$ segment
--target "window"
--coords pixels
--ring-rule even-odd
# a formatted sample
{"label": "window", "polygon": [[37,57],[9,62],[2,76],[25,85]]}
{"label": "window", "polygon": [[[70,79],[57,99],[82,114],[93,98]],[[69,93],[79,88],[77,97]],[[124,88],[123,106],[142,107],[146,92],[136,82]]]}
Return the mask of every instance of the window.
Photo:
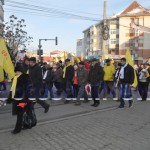
{"label": "window", "polygon": [[134,23],[134,18],[131,18],[131,23]]}
{"label": "window", "polygon": [[135,46],[135,42],[132,38],[132,40],[129,40],[129,45],[130,47],[134,47]]}
{"label": "window", "polygon": [[116,39],[111,39],[111,44],[116,44],[117,43]]}
{"label": "window", "polygon": [[117,33],[116,29],[112,29],[111,31],[110,29],[110,34],[117,34]]}
{"label": "window", "polygon": [[139,18],[136,18],[135,20],[135,24],[138,25],[139,25]]}
{"label": "window", "polygon": [[136,36],[139,36],[139,30],[137,29],[135,30],[136,34],[135,32]]}
{"label": "window", "polygon": [[117,23],[117,21],[115,20],[111,20],[110,23],[112,25],[116,25]]}

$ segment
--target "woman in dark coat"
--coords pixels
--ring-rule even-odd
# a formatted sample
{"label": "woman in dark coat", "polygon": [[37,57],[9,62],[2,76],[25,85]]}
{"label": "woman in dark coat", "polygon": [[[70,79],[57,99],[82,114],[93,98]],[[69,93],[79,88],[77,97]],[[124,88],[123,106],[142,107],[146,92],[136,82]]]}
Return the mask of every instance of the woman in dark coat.
{"label": "woman in dark coat", "polygon": [[21,67],[17,66],[15,69],[15,73],[16,73],[12,83],[12,86],[10,92],[12,94],[10,94],[12,101],[12,113],[13,115],[17,115],[17,119],[15,127],[13,131],[11,132],[14,134],[16,134],[20,132],[22,128],[23,122],[23,116],[25,112],[28,112],[28,114],[33,106],[31,101],[30,103],[28,100],[29,91],[28,93],[29,77],[27,74],[21,73],[23,72]]}

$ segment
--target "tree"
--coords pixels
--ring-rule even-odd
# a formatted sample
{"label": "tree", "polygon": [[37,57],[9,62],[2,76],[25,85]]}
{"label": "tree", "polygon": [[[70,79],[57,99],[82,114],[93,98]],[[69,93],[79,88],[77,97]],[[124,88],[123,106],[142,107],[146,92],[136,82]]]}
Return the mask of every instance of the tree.
{"label": "tree", "polygon": [[18,18],[16,16],[12,15],[9,17],[9,21],[1,25],[0,26],[1,33],[1,37],[5,38],[7,45],[8,50],[12,59],[14,60],[16,55],[19,49],[20,50],[25,51],[26,47],[26,45],[29,45],[33,38],[30,36],[28,36],[26,31],[25,30],[26,24],[25,26],[25,21],[24,19],[18,20]]}

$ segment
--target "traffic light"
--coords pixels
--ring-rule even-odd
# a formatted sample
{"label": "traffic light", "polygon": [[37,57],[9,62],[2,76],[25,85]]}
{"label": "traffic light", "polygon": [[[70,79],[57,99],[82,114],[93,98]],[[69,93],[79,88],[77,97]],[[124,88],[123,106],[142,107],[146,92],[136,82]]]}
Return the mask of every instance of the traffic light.
{"label": "traffic light", "polygon": [[56,36],[55,43],[57,46],[58,44],[58,38]]}
{"label": "traffic light", "polygon": [[37,55],[39,55],[39,51],[40,51],[40,55],[43,55],[43,50],[42,49],[38,49],[37,51]]}

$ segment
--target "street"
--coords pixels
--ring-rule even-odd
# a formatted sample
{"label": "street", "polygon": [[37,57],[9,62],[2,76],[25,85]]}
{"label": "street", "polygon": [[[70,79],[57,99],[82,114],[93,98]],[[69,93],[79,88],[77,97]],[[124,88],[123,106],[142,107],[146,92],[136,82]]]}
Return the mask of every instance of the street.
{"label": "street", "polygon": [[3,150],[41,150],[143,150],[149,150],[150,146],[150,121],[149,116],[150,112],[149,105],[149,101],[145,102],[135,102],[133,108],[128,108],[128,103],[124,109],[117,109],[118,103],[114,101],[102,101],[100,107],[96,108],[91,107],[89,103],[78,106],[74,106],[73,103],[65,105],[59,104],[51,106],[50,111],[46,114],[43,113],[43,109],[38,107],[36,109],[36,113],[38,120],[38,125],[33,128],[28,130],[24,130],[20,133],[16,135],[13,135],[9,132],[12,130],[15,123],[15,117],[12,117],[10,112],[0,114],[1,123],[0,128],[0,149]]}

